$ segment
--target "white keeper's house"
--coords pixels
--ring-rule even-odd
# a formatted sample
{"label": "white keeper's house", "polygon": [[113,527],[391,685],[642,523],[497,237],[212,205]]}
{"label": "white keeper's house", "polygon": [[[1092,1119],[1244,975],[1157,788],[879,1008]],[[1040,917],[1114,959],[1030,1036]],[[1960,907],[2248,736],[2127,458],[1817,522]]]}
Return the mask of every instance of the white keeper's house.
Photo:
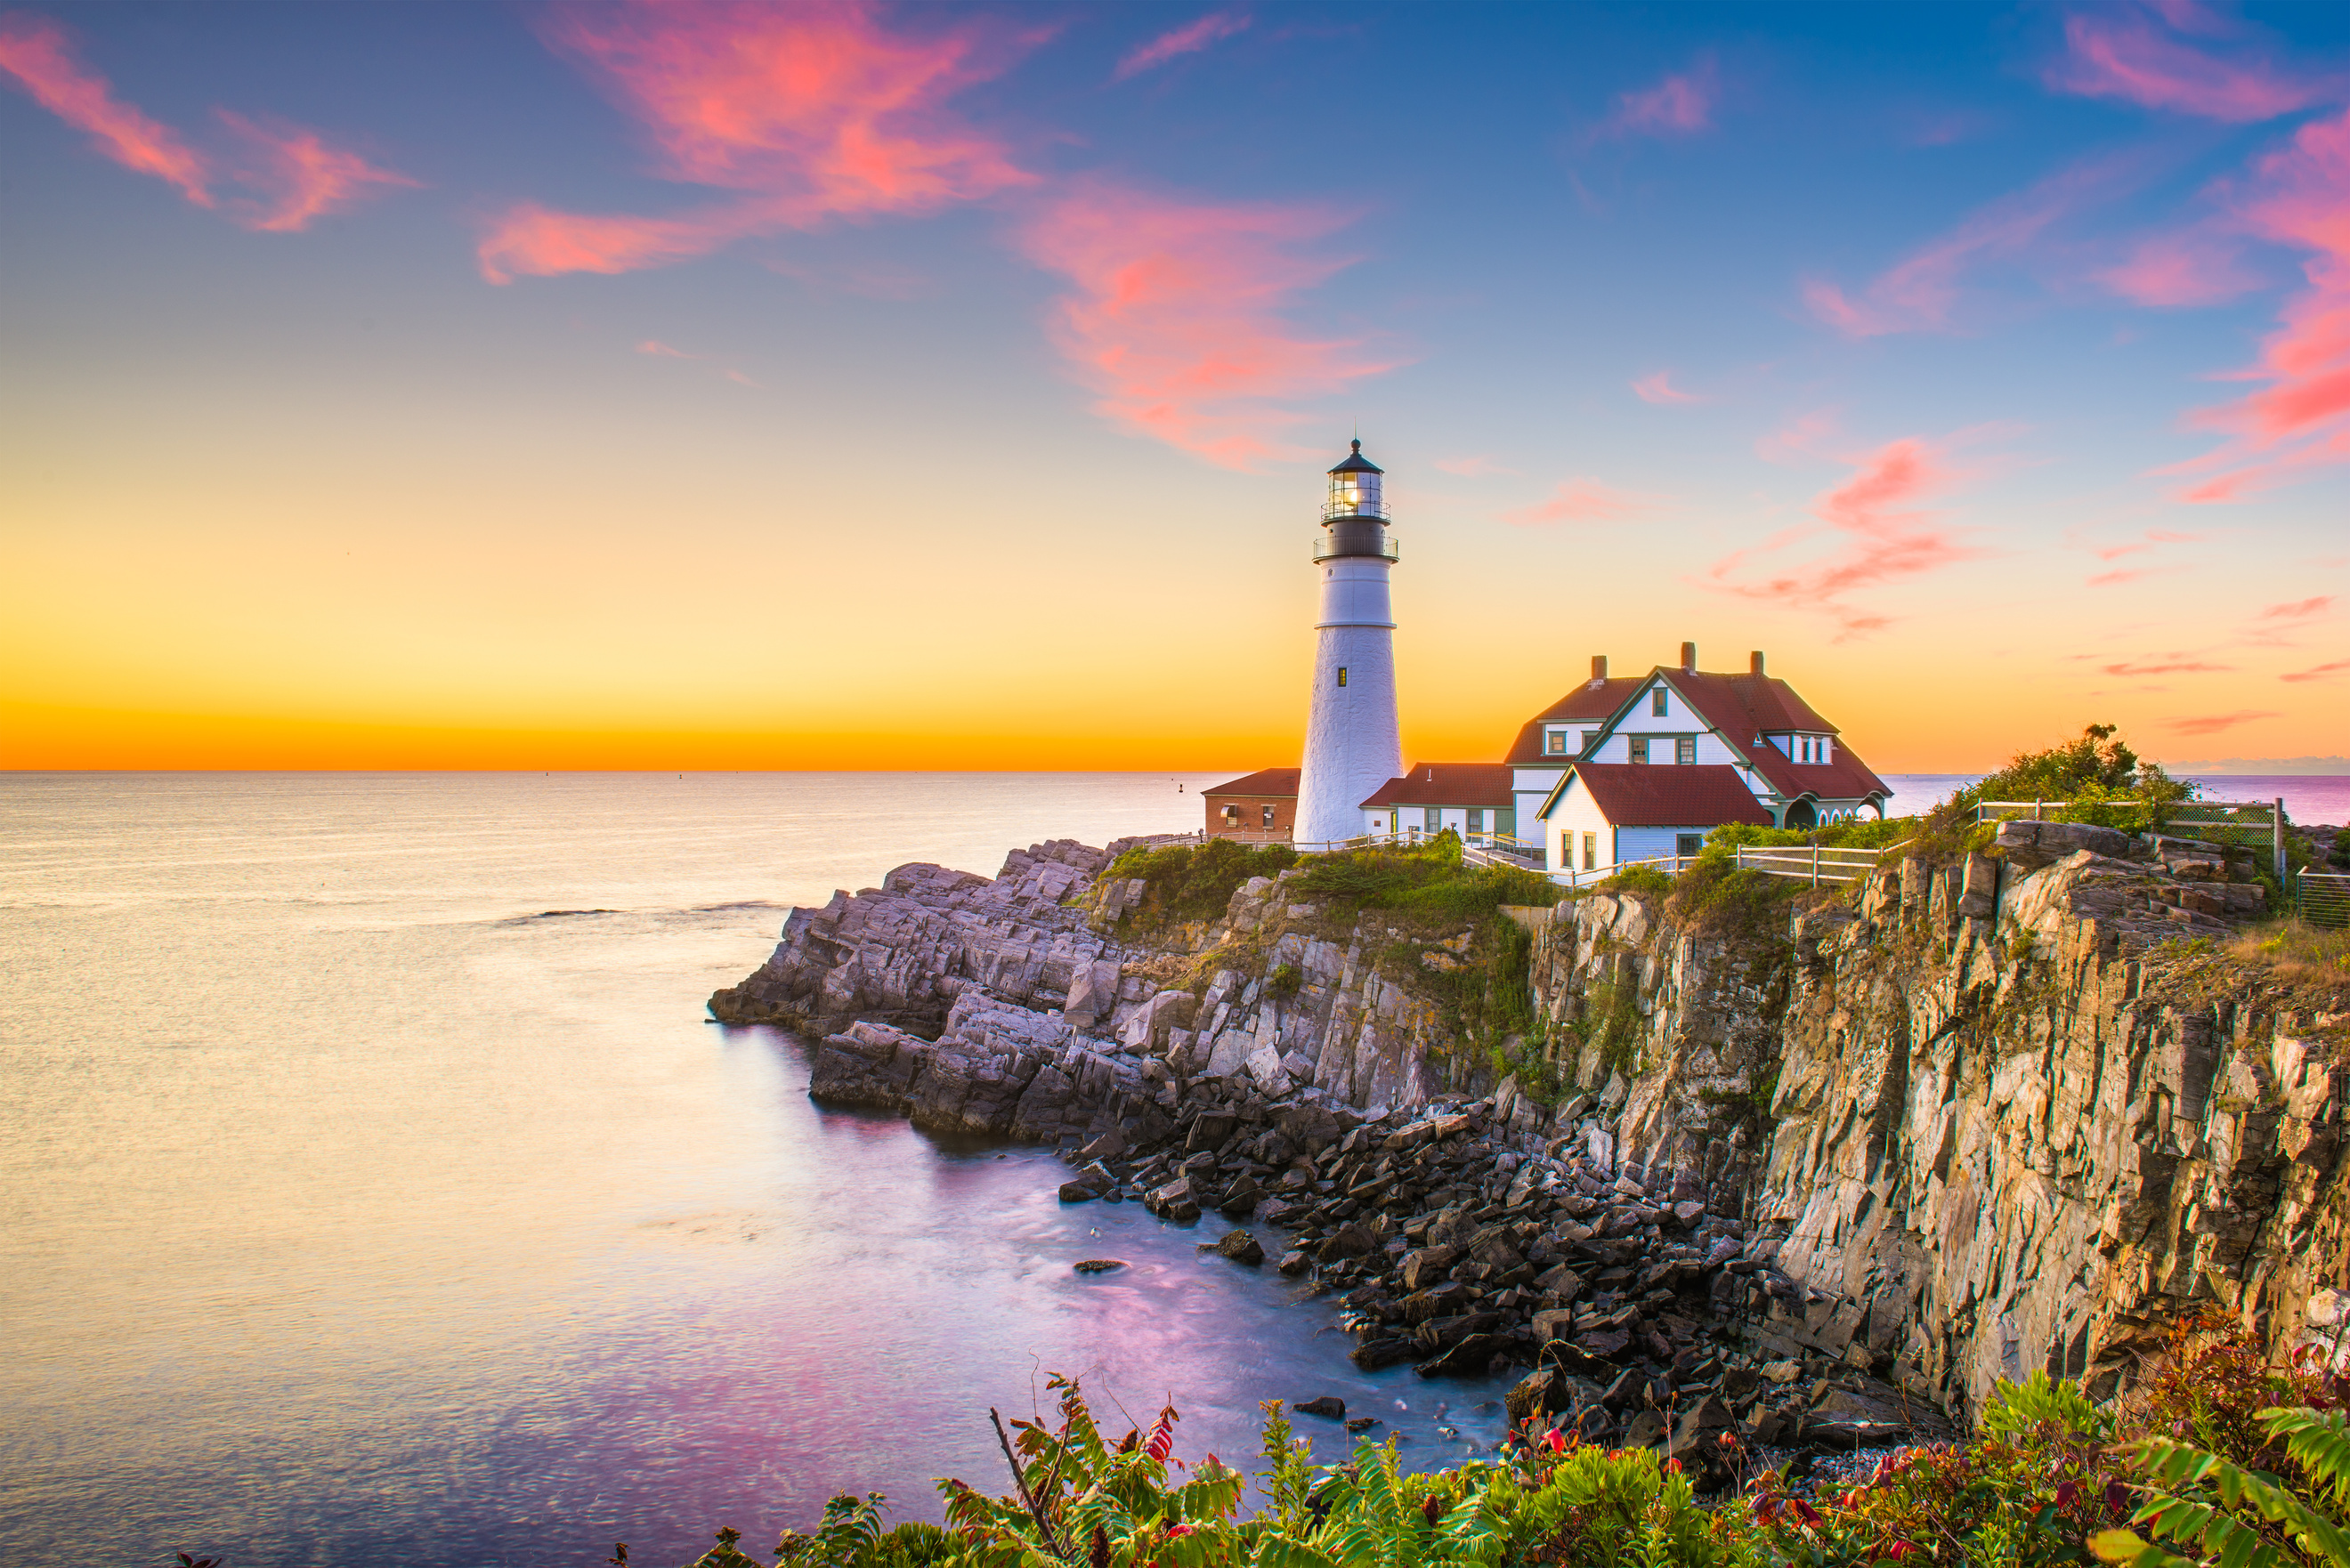
{"label": "white keeper's house", "polygon": [[1594,659],[1593,679],[1524,725],[1508,760],[1521,838],[1539,838],[1548,870],[1602,870],[1625,862],[1698,851],[1710,830],[1731,823],[1804,828],[1883,809],[1892,792],[1785,681],[1766,676],[1762,653],[1753,653],[1748,672],[1731,674],[1698,670],[1695,644],[1684,642],[1679,668],[1659,666],[1640,677],[1608,678],[1604,657]]}

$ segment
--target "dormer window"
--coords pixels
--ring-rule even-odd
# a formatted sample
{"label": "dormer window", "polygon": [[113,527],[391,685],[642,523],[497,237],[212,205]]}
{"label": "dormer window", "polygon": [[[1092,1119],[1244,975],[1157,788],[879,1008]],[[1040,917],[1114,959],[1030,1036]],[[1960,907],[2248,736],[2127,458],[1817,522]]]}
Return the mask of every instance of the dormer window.
{"label": "dormer window", "polygon": [[1652,691],[1652,717],[1669,717],[1669,693],[1664,687],[1660,686]]}
{"label": "dormer window", "polygon": [[1545,754],[1555,755],[1565,755],[1568,745],[1568,732],[1563,730],[1552,730],[1545,732],[1544,748]]}

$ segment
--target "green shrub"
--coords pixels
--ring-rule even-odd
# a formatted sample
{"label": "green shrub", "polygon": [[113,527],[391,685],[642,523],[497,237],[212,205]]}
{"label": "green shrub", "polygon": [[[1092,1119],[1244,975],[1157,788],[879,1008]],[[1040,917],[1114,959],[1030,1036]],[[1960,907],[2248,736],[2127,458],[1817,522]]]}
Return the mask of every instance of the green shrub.
{"label": "green shrub", "polygon": [[1987,801],[2043,801],[2074,803],[2048,814],[2050,820],[2077,822],[2132,832],[2160,831],[2178,805],[2197,795],[2199,785],[2169,777],[2159,763],[2139,758],[2110,724],[2091,724],[2077,740],[2041,751],[2017,753],[2002,769],[1961,790],[1933,815],[1945,818],[1971,817],[1977,803]]}

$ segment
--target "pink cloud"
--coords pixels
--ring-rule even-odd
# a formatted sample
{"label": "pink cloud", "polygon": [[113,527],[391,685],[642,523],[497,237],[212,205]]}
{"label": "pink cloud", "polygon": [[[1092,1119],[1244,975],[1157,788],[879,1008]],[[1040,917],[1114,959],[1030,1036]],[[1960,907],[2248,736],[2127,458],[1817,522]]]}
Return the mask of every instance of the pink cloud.
{"label": "pink cloud", "polygon": [[2272,119],[2308,106],[2323,95],[2319,85],[2279,73],[2263,60],[2229,61],[2165,37],[2139,17],[2124,12],[2077,13],[2066,20],[2067,57],[2050,67],[2044,78],[2050,88],[2084,96],[2114,99],[2230,123],[2247,123]]}
{"label": "pink cloud", "polygon": [[362,199],[369,186],[418,187],[418,181],[371,164],[359,155],[328,145],[317,131],[282,122],[260,123],[224,109],[215,115],[244,141],[251,151],[238,177],[265,195],[260,202],[239,202],[240,222],[264,232],[299,232],[316,217],[349,208]]}
{"label": "pink cloud", "polygon": [[2095,548],[2094,553],[2100,561],[2112,561],[2129,555],[2148,552],[2167,544],[2199,542],[2201,536],[2175,531],[2156,529],[2150,530],[2138,541]]}
{"label": "pink cloud", "polygon": [[2241,266],[2235,246],[2205,232],[2190,232],[2154,238],[2140,244],[2124,264],[2095,275],[2096,281],[2135,304],[2160,307],[2200,306],[2224,302],[2260,286],[2261,280]]}
{"label": "pink cloud", "polygon": [[2303,125],[2287,144],[2256,161],[2248,191],[2237,199],[2245,225],[2262,237],[2314,253],[2303,265],[2306,286],[2285,301],[2279,327],[2265,338],[2258,364],[2239,376],[2266,385],[2235,402],[2199,412],[2191,421],[2199,427],[2230,432],[2230,440],[2211,453],[2164,472],[2226,471],[2185,490],[2179,498],[2193,503],[2228,502],[2282,483],[2300,469],[2350,461],[2350,110]]}
{"label": "pink cloud", "polygon": [[1434,460],[1434,466],[1442,472],[1459,476],[1473,478],[1495,474],[1507,474],[1516,472],[1501,465],[1492,456],[1481,454],[1468,457]]}
{"label": "pink cloud", "polygon": [[24,13],[0,16],[0,69],[14,77],[44,108],[88,135],[105,155],[130,169],[164,180],[179,189],[191,203],[208,208],[215,205],[207,161],[184,143],[177,132],[114,99],[109,82],[78,64],[65,29],[51,20]]}
{"label": "pink cloud", "polygon": [[2199,660],[2175,659],[2170,661],[2135,663],[2121,661],[2101,667],[2104,674],[2116,677],[2139,677],[2172,673],[2229,672],[2231,667]]}
{"label": "pink cloud", "polygon": [[1752,446],[1756,455],[1773,463],[1790,464],[1824,455],[1823,445],[1836,434],[1840,426],[1836,410],[1822,409],[1803,413],[1772,432],[1757,439]]}
{"label": "pink cloud", "polygon": [[1236,12],[1218,12],[1204,16],[1189,24],[1168,32],[1130,52],[1119,62],[1112,79],[1121,81],[1180,56],[1204,49],[1251,26],[1252,17]]}
{"label": "pink cloud", "polygon": [[2317,665],[2308,670],[2281,675],[2280,680],[2288,683],[2298,683],[2325,679],[2333,676],[2350,673],[2350,658]]}
{"label": "pink cloud", "polygon": [[978,24],[921,38],[885,31],[863,0],[815,0],[789,6],[739,5],[674,6],[641,1],[617,8],[556,7],[545,23],[551,43],[577,59],[645,129],[661,153],[668,179],[743,192],[739,199],[667,218],[565,213],[524,202],[493,221],[479,247],[483,272],[493,281],[571,271],[621,272],[702,254],[750,234],[815,226],[833,218],[925,212],[1034,182],[997,142],[947,115],[942,104],[963,88],[998,73],[1013,51],[1035,38]]}
{"label": "pink cloud", "polygon": [[1752,549],[1734,552],[1713,564],[1705,575],[1711,586],[1742,597],[1827,613],[1839,623],[1839,642],[1890,624],[1889,618],[1860,611],[1843,601],[1855,591],[1910,579],[1989,553],[1963,543],[1918,504],[1950,486],[1955,477],[1944,463],[1942,449],[1918,437],[1887,442],[1856,460],[1854,476],[1814,502],[1814,516],[1846,538],[1841,548],[1823,559],[1743,582],[1733,576],[1757,555],[1778,551],[1817,530],[1791,529]]}
{"label": "pink cloud", "polygon": [[1992,201],[1880,275],[1856,298],[1833,283],[1816,279],[1805,282],[1803,296],[1814,317],[1848,337],[1862,337],[1919,330],[1951,330],[1962,279],[1983,264],[2024,254],[2055,223],[2107,197],[2136,176],[2139,159],[2126,154],[2083,160],[2021,191]]}
{"label": "pink cloud", "polygon": [[2270,606],[2261,611],[2257,618],[2263,622],[2303,620],[2324,614],[2334,601],[2333,595],[2313,597],[2301,600]]}
{"label": "pink cloud", "polygon": [[619,274],[698,256],[739,239],[783,226],[784,222],[771,208],[754,202],[707,207],[683,217],[661,218],[567,213],[527,202],[511,206],[487,227],[477,246],[477,261],[486,280],[504,285],[519,275],[553,275],[572,272]]}
{"label": "pink cloud", "polygon": [[656,339],[647,339],[637,345],[635,351],[641,355],[685,359],[696,359],[703,357],[684,352]]}
{"label": "pink cloud", "polygon": [[1559,483],[1550,499],[1533,506],[1503,513],[1503,520],[1516,526],[1536,526],[1560,524],[1623,521],[1653,514],[1670,498],[1614,490],[1593,479],[1576,478]]}
{"label": "pink cloud", "polygon": [[1659,371],[1631,383],[1633,391],[1644,401],[1656,405],[1671,405],[1699,403],[1709,400],[1671,386],[1669,371]]}
{"label": "pink cloud", "polygon": [[1197,203],[1088,180],[1044,208],[1023,230],[1020,244],[1032,259],[1076,286],[1057,306],[1051,329],[1056,346],[1100,397],[1096,409],[1112,422],[1229,467],[1246,468],[1299,452],[1266,439],[1304,419],[1291,405],[1336,392],[1395,363],[1370,355],[1360,339],[1301,337],[1284,317],[1295,298],[1348,263],[1306,254],[1303,247],[1352,221],[1349,213],[1298,203]]}
{"label": "pink cloud", "polygon": [[1666,76],[1655,87],[1622,93],[1601,131],[1609,134],[1688,135],[1711,129],[1712,110],[1718,99],[1717,68],[1711,57],[1700,59],[1688,72]]}
{"label": "pink cloud", "polygon": [[[66,31],[47,18],[18,12],[0,18],[0,70],[11,75],[44,107],[90,136],[103,153],[126,167],[165,180],[197,207],[224,210],[247,228],[268,232],[299,232],[317,216],[349,208],[372,186],[417,186],[416,181],[370,163],[358,154],[332,146],[317,131],[279,120],[259,121],[224,109],[214,110],[219,121],[235,137],[238,151],[225,157],[209,156],[191,147],[179,133],[115,99],[109,83],[77,62]],[[250,192],[222,200],[222,186]]]}
{"label": "pink cloud", "polygon": [[2227,713],[2170,721],[2167,727],[2183,735],[2204,735],[2217,732],[2257,720],[2279,716],[2274,711],[2239,710]]}
{"label": "pink cloud", "polygon": [[2137,568],[2133,569],[2119,569],[2094,575],[2085,580],[2085,586],[2094,587],[2120,586],[2155,575],[2152,569]]}

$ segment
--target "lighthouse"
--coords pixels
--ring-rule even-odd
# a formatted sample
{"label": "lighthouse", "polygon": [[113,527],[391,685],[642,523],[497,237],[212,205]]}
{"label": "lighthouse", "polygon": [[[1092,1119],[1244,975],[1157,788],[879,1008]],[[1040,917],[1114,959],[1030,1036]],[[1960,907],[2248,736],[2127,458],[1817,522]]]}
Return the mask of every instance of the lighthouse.
{"label": "lighthouse", "polygon": [[1298,843],[1328,842],[1357,836],[1364,830],[1361,803],[1402,772],[1395,686],[1389,573],[1398,557],[1382,494],[1382,470],[1364,457],[1357,439],[1348,456],[1331,470],[1323,516],[1324,536],[1315,542],[1313,556],[1322,574],[1316,654],[1294,836]]}

